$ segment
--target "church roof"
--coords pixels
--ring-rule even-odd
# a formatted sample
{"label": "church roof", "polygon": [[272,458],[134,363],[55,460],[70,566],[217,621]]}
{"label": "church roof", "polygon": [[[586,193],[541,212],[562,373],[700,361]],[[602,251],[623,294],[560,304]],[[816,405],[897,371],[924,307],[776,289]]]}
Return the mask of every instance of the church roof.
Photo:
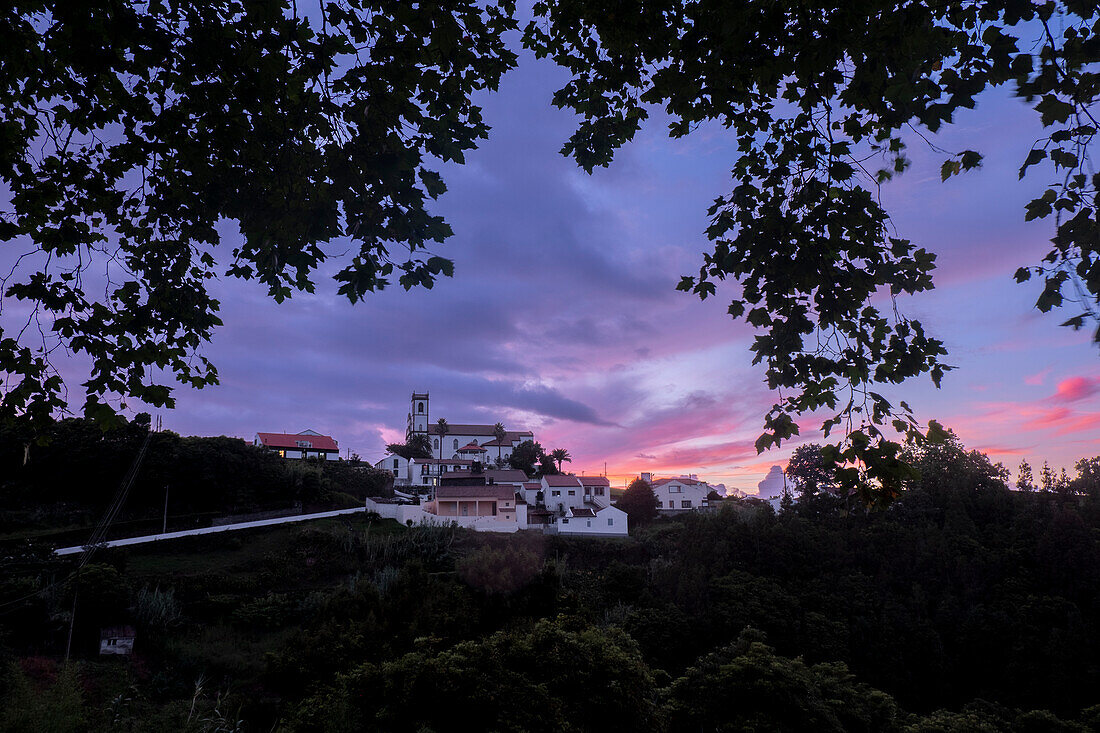
{"label": "church roof", "polygon": [[[495,425],[463,424],[448,424],[448,435],[495,436]],[[533,437],[532,431],[505,431],[510,435],[526,437]],[[439,435],[438,423],[432,423],[428,427],[427,433],[434,435]]]}

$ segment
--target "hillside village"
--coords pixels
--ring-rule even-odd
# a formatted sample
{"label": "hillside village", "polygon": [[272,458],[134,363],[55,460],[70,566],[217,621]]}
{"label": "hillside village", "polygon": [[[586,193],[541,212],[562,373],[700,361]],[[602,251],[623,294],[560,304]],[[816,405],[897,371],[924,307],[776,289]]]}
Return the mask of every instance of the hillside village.
{"label": "hillside village", "polygon": [[[530,455],[537,444],[532,430],[509,430],[502,424],[449,423],[446,419],[433,419],[429,392],[412,392],[406,422],[405,442],[374,463],[375,468],[393,473],[394,498],[366,498],[367,510],[407,525],[452,523],[482,531],[511,533],[523,529],[534,529],[553,534],[588,536],[625,536],[629,531],[627,514],[613,504],[611,481],[605,476],[520,470],[519,452]],[[652,488],[662,515],[711,510],[716,498],[727,495],[724,484],[712,485],[694,475],[655,478],[650,472],[638,476]],[[296,434],[257,433],[253,444],[278,452],[281,458],[339,460],[339,447],[334,438],[309,430]]]}

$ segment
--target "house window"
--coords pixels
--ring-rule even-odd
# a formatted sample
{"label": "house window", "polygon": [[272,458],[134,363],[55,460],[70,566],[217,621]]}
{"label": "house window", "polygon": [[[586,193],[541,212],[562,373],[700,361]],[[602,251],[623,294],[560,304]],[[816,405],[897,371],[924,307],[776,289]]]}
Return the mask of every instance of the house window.
{"label": "house window", "polygon": [[675,508],[675,503],[673,500],[669,500],[668,505],[669,503],[669,508]]}
{"label": "house window", "polygon": [[453,444],[454,451],[455,450],[457,450],[459,446],[459,442],[458,439],[454,439]]}
{"label": "house window", "polygon": [[682,508],[691,508],[692,504],[691,500],[684,500],[680,503],[682,504]]}
{"label": "house window", "polygon": [[569,523],[569,519],[567,518],[562,518],[562,520],[561,520],[563,524],[567,524]]}
{"label": "house window", "polygon": [[418,403],[418,413],[424,413],[424,406],[423,402],[419,402],[421,403]]}
{"label": "house window", "polygon": [[682,493],[682,487],[674,484],[669,486],[669,493]]}
{"label": "house window", "polygon": [[569,490],[568,493],[569,496],[575,496],[576,494],[575,490]]}
{"label": "house window", "polygon": [[607,522],[609,527],[614,525],[614,519],[612,518],[608,518]]}
{"label": "house window", "polygon": [[595,487],[594,490],[594,494],[596,495],[603,496],[604,494],[603,487]]}
{"label": "house window", "polygon": [[586,525],[587,527],[591,527],[591,520],[589,519],[586,520]]}
{"label": "house window", "polygon": [[554,497],[559,497],[560,495],[560,491],[558,490],[552,490],[550,494]]}
{"label": "house window", "polygon": [[399,460],[401,459],[395,458],[393,461],[393,467],[395,471],[398,470],[399,466]]}
{"label": "house window", "polygon": [[437,449],[439,448],[439,440],[438,438],[433,441],[433,447]]}
{"label": "house window", "polygon": [[295,442],[298,448],[312,448],[312,442],[303,440],[299,440]]}

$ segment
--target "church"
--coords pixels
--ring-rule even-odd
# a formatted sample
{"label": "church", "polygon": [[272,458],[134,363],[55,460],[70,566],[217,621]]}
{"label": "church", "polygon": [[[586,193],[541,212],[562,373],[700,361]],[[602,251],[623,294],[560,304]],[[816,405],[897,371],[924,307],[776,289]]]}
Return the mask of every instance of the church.
{"label": "church", "polygon": [[504,430],[502,436],[498,437],[496,425],[448,423],[442,431],[437,419],[431,417],[429,393],[412,393],[407,422],[406,443],[415,435],[422,434],[429,436],[434,457],[439,460],[460,459],[490,463],[507,460],[514,448],[524,441],[533,441],[534,437],[531,431]]}

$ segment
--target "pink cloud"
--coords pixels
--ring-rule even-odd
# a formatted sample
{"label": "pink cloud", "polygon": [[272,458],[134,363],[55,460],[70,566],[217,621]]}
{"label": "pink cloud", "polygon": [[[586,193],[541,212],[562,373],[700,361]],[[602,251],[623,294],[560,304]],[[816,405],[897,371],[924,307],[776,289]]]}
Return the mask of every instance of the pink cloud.
{"label": "pink cloud", "polygon": [[1050,373],[1052,369],[1051,367],[1047,367],[1039,372],[1029,375],[1024,378],[1024,383],[1031,386],[1038,386],[1043,384],[1046,376]]}
{"label": "pink cloud", "polygon": [[1050,399],[1062,402],[1074,402],[1088,397],[1100,390],[1100,379],[1076,376],[1058,382],[1056,393]]}
{"label": "pink cloud", "polygon": [[1029,455],[1032,449],[1026,448],[1000,446],[980,445],[975,449],[994,459],[1004,456],[1008,456]]}
{"label": "pink cloud", "polygon": [[1100,414],[1093,414],[1089,415],[1079,415],[1067,420],[1059,427],[1055,434],[1059,436],[1067,435],[1082,431],[1100,428]]}
{"label": "pink cloud", "polygon": [[726,465],[757,455],[754,440],[737,440],[714,445],[686,448],[674,449],[658,458],[661,465],[670,467],[689,466],[703,466]]}

